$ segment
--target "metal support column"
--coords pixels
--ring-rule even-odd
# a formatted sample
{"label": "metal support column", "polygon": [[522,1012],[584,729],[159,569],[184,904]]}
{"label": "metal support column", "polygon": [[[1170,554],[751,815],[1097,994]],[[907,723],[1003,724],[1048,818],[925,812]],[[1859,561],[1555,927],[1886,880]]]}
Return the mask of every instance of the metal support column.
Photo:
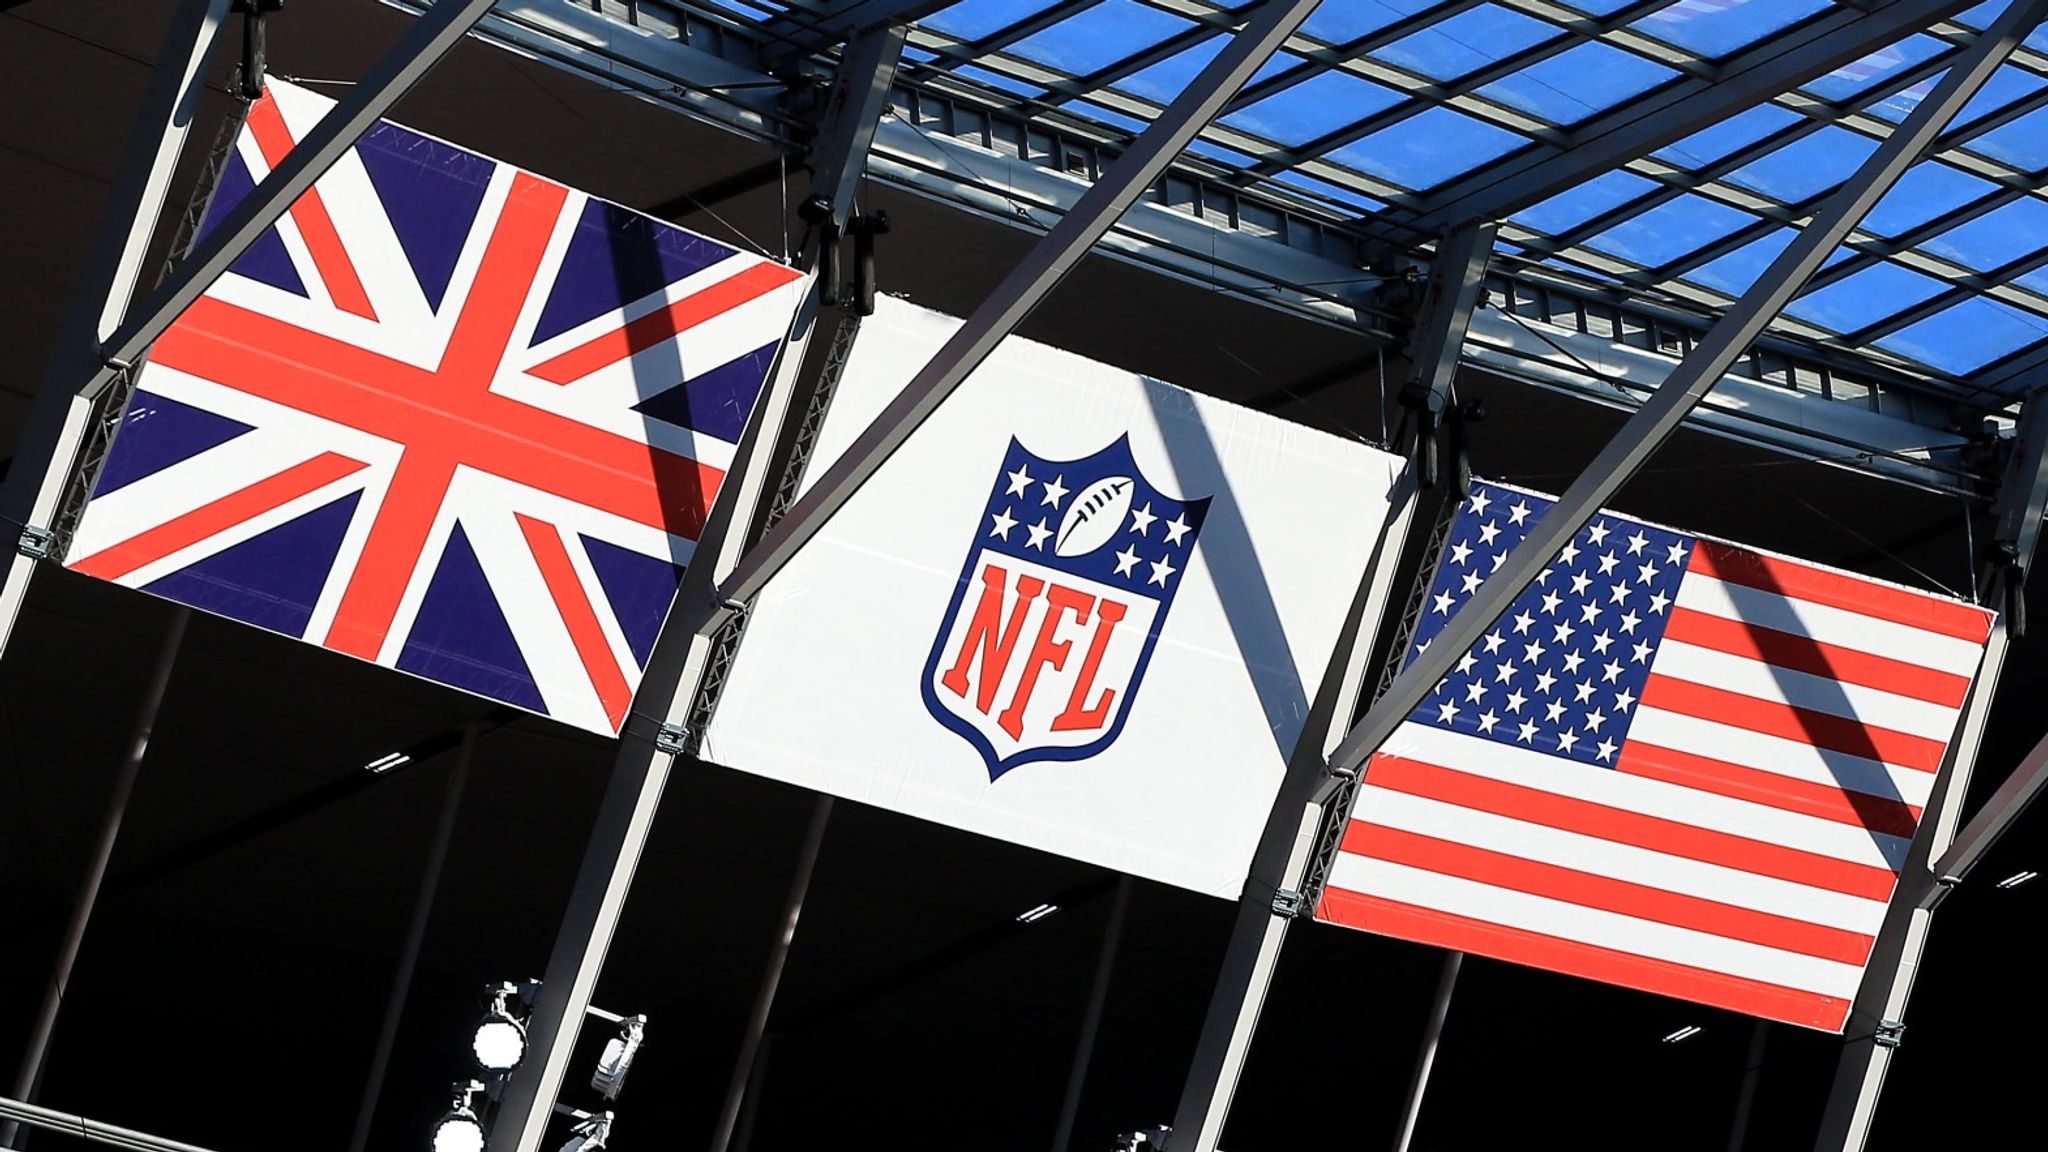
{"label": "metal support column", "polygon": [[1339,746],[1330,761],[1330,776],[1318,798],[1327,799],[1345,778],[1354,777],[1377,748],[1554,557],[1667,439],[1873,206],[1883,197],[2030,31],[2048,7],[2048,0],[2018,0],[1958,58],[1931,93],[1826,202],[1741,300],[1722,316],[1537,524],[1502,567],[1449,622],[1425,652],[1417,654]]}
{"label": "metal support column", "polygon": [[1483,282],[1499,226],[1490,222],[1465,226],[1441,239],[1407,350],[1411,368],[1400,395],[1402,404],[1417,414],[1419,426],[1415,449],[1423,488],[1434,487],[1438,479],[1437,434],[1447,408],[1455,370],[1472,315],[1483,293]]}
{"label": "metal support column", "polygon": [[1409,1152],[1416,1129],[1436,1055],[1465,954],[1452,950],[1446,954],[1421,1043],[1394,1144],[1394,1152]]}
{"label": "metal support column", "polygon": [[[121,319],[178,150],[187,130],[204,61],[218,37],[223,2],[188,0],[188,8],[205,10],[204,33],[194,39],[188,69],[158,68],[152,82],[150,107],[172,109],[164,118],[145,122],[144,128],[159,135],[135,148],[117,186],[112,211],[129,226],[102,230],[109,237],[125,237],[98,267],[88,264],[87,291],[109,290],[95,330],[67,333],[39,392],[4,487],[0,487],[0,516],[23,529],[47,529],[69,483],[94,405],[115,380],[138,364],[153,342],[267,230],[492,7],[492,0],[442,0],[417,19],[402,38],[213,231],[203,236],[137,312]],[[32,572],[33,558],[15,554],[0,588],[0,651],[10,634]],[[166,59],[178,59],[175,40]]]}
{"label": "metal support column", "polygon": [[91,404],[73,395],[76,384],[99,366],[99,346],[123,318],[135,288],[198,103],[208,63],[221,38],[230,0],[185,0],[170,17],[169,29],[142,99],[142,111],[84,256],[76,295],[55,342],[0,493],[0,541],[9,557],[0,588],[0,654],[4,652],[31,580],[35,559],[17,546],[14,539],[51,526],[71,478],[70,464],[93,418]]}
{"label": "metal support column", "polygon": [[1727,1152],[1743,1152],[1754,1106],[1755,1095],[1759,1084],[1770,1027],[1769,1020],[1759,1018],[1754,1021],[1737,1098],[1731,1121]]}
{"label": "metal support column", "polygon": [[[138,707],[126,755],[118,770],[90,859],[80,884],[25,1053],[17,1071],[13,1092],[14,1097],[33,1103],[38,1092],[47,1055],[75,963],[81,949],[148,745],[190,615],[190,609],[180,605],[172,608],[148,684]],[[0,1126],[0,1148],[14,1148],[19,1125],[13,1119]]]}
{"label": "metal support column", "polygon": [[365,1152],[389,1065],[443,875],[479,733],[479,725],[472,723],[462,726],[459,750],[444,787],[441,810],[425,861],[410,923],[401,949],[380,1032],[372,1058],[349,1147],[350,1152]]}
{"label": "metal support column", "polygon": [[[774,373],[750,418],[645,672],[622,733],[620,750],[528,1023],[528,1057],[511,1081],[491,1134],[491,1152],[538,1152],[587,1007],[668,777],[718,631],[733,615],[716,597],[716,586],[737,560],[769,489],[775,444],[787,420],[804,353],[818,316],[820,286],[815,285],[800,304]],[[848,46],[835,82],[815,156],[814,193],[831,199],[831,219],[845,225],[907,33],[897,27],[864,34]],[[802,261],[815,268],[815,245]]]}
{"label": "metal support column", "polygon": [[1134,882],[1130,874],[1121,874],[1118,878],[1077,1040],[1076,1047],[1051,1147],[1052,1152],[1068,1152],[1098,1037],[1123,932]]}

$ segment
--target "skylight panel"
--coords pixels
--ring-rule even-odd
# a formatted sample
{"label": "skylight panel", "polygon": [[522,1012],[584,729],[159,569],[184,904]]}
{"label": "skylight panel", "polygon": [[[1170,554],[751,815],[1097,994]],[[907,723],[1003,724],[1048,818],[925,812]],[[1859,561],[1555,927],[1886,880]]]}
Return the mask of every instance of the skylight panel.
{"label": "skylight panel", "polygon": [[1996,186],[1944,163],[1923,161],[1910,168],[1894,187],[1868,214],[1860,226],[1865,231],[1882,236],[1895,236],[1995,192]]}
{"label": "skylight panel", "polygon": [[2024,197],[1961,224],[1919,245],[1920,250],[1960,263],[1980,273],[2013,263],[2048,246],[2048,203],[2032,197]]}
{"label": "skylight panel", "polygon": [[1649,268],[1659,268],[1758,221],[1755,216],[1688,192],[1622,222],[1584,242],[1586,246]]}
{"label": "skylight panel", "polygon": [[[1188,86],[1205,66],[1219,54],[1228,41],[1228,36],[1213,36],[1114,82],[1112,86],[1164,105]],[[1302,57],[1282,51],[1276,52],[1247,85],[1249,87],[1305,63]]]}
{"label": "skylight panel", "polygon": [[1252,168],[1259,163],[1257,158],[1222,146],[1209,141],[1198,138],[1188,144],[1189,151],[1202,157],[1240,170]]}
{"label": "skylight panel", "polygon": [[1723,177],[1729,183],[1756,191],[1787,204],[1802,203],[1841,184],[1880,144],[1868,136],[1830,125],[1771,151]]}
{"label": "skylight panel", "polygon": [[1653,154],[1654,158],[1688,169],[1704,167],[1804,119],[1798,113],[1775,105],[1763,104],[1722,120]]}
{"label": "skylight panel", "polygon": [[950,74],[961,79],[975,82],[997,90],[1025,97],[1036,97],[1044,95],[1047,89],[976,65],[964,64],[950,68]]}
{"label": "skylight panel", "polygon": [[1918,34],[1896,44],[1890,45],[1806,84],[1802,90],[1821,99],[1838,102],[1847,100],[1904,68],[1919,64],[1947,50],[1951,45],[1934,37]]}
{"label": "skylight panel", "polygon": [[1794,299],[1784,310],[1789,315],[1837,333],[1853,333],[1937,296],[1948,287],[1943,281],[1882,261]]}
{"label": "skylight panel", "polygon": [[1731,252],[1727,253],[1684,274],[1682,279],[1735,297],[1745,293],[1789,244],[1795,234],[1790,228],[1780,228]]}
{"label": "skylight panel", "polygon": [[1439,6],[1444,0],[1323,0],[1300,28],[1305,34],[1333,45],[1347,44],[1405,18]]}
{"label": "skylight panel", "polygon": [[1478,94],[1563,126],[1574,124],[1679,76],[1677,71],[1603,43],[1589,42],[1536,63],[1479,89]]}
{"label": "skylight panel", "polygon": [[1148,122],[1081,100],[1070,100],[1060,105],[1063,110],[1125,131],[1135,135],[1149,126]]}
{"label": "skylight panel", "polygon": [[1484,68],[1524,50],[1564,35],[1559,27],[1492,4],[1483,4],[1428,26],[1372,53],[1373,57],[1442,82],[1453,80]]}
{"label": "skylight panel", "polygon": [[1751,44],[1831,6],[1828,0],[1681,0],[1631,23],[1630,28],[1708,58],[1719,58]]}
{"label": "skylight panel", "polygon": [[1994,301],[1975,296],[1875,342],[1881,348],[1905,355],[1952,374],[1963,375],[2048,338],[2048,321]]}
{"label": "skylight panel", "polygon": [[2040,172],[2048,167],[2048,108],[2036,110],[1969,141],[1965,147],[1969,150],[2027,172]]}
{"label": "skylight panel", "polygon": [[1132,0],[1103,0],[1016,43],[1007,50],[1023,58],[1079,76],[1089,75],[1196,27],[1193,22]]}
{"label": "skylight panel", "polygon": [[1383,202],[1350,189],[1290,170],[1276,174],[1272,179],[1276,182],[1325,198],[1368,215],[1384,210],[1387,205]]}
{"label": "skylight panel", "polygon": [[1426,190],[1531,143],[1526,137],[1437,105],[1395,123],[1371,135],[1328,154],[1327,159],[1411,190]]}
{"label": "skylight panel", "polygon": [[[1952,121],[1949,130],[1965,126],[2047,85],[2048,81],[2029,71],[2008,65],[1998,69]],[[1945,72],[1930,77],[1873,105],[1868,109],[1872,114],[1896,123],[1902,122],[1918,103],[1930,95]]]}
{"label": "skylight panel", "polygon": [[1563,233],[1591,219],[1656,190],[1660,186],[1657,182],[1620,170],[1614,170],[1596,177],[1513,215],[1510,219],[1521,226],[1553,235]]}
{"label": "skylight panel", "polygon": [[981,39],[1050,8],[1062,0],[959,0],[961,1],[921,19],[919,25],[959,39],[972,41]]}
{"label": "skylight panel", "polygon": [[1297,84],[1293,84],[1223,118],[1221,122],[1291,147],[1303,146],[1403,101],[1404,94],[1345,73],[1327,70]]}

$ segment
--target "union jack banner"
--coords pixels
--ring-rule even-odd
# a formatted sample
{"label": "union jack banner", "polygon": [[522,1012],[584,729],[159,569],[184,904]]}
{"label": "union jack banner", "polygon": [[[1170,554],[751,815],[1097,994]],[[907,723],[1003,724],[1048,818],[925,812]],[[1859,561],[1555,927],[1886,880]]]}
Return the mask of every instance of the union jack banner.
{"label": "union jack banner", "polygon": [[[390,123],[377,123],[151,349],[65,561],[70,568],[610,735],[618,730],[680,578],[804,287],[794,270]],[[222,171],[204,226],[214,227],[331,107],[331,101],[275,80],[251,110]]]}
{"label": "union jack banner", "polygon": [[[1341,924],[1832,1031],[1841,1031],[1984,651],[1993,615],[1978,607],[1603,512],[1582,530],[1370,760],[1316,914]],[[1413,643],[1420,652],[1552,506],[1551,499],[1503,485],[1477,483],[1452,524]]]}

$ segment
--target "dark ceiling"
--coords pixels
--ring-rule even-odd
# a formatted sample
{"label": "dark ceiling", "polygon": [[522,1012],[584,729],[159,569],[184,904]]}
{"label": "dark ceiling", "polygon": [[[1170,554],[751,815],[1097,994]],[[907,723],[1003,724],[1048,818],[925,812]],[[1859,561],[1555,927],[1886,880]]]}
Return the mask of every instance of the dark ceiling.
{"label": "dark ceiling", "polygon": [[[226,1152],[344,1149],[453,758],[443,756],[352,788],[374,757],[490,713],[485,703],[218,619],[193,619],[63,1015],[42,1101]],[[1111,877],[1096,869],[843,802],[837,805],[783,986],[750,1146],[1041,1149],[1048,1147],[1110,901]],[[1417,1146],[1722,1149],[1752,1032],[1747,1019],[1475,959],[1464,967]],[[674,778],[596,1000],[607,1009],[650,1014],[649,1045],[618,1110],[620,1151],[706,1143],[815,798],[795,789],[705,765]],[[53,570],[39,575],[0,677],[0,1069],[20,1050],[170,608],[130,592]],[[539,974],[611,760],[610,743],[527,717],[482,735],[371,1148],[420,1150],[464,1057],[482,983]],[[0,303],[15,354],[0,366],[0,436],[14,438],[170,7],[155,0],[35,0],[0,14]],[[1389,1143],[1441,956],[1431,949],[1317,926],[1293,931],[1224,1143],[1233,1152]],[[1096,258],[1030,320],[1029,335],[1354,436],[1378,436],[1376,353],[1369,340]],[[2034,1061],[2011,1033],[2048,1004],[2022,963],[2047,884],[1999,892],[1979,883],[1943,907],[1872,1148],[1964,1145],[2031,1119]],[[480,44],[465,44],[399,108],[398,119],[633,205],[651,205],[761,163],[763,147]],[[1970,567],[1963,503],[1687,433],[1627,489],[1627,510],[1925,586],[1963,587]],[[1230,921],[1227,904],[1137,883],[1074,1147],[1107,1150],[1113,1133],[1168,1119]],[[971,308],[1029,242],[1024,233],[892,190],[871,192],[897,219],[880,257],[884,287],[957,314]],[[1467,374],[1459,387],[1491,405],[1472,452],[1482,474],[1556,490],[1620,420],[1616,413],[1506,380]],[[270,27],[272,69],[311,81],[357,76],[407,19],[373,0],[293,3]],[[1807,1147],[1833,1066],[1834,1037],[1771,1027],[1748,1148]],[[2043,644],[2017,644],[1984,751],[1980,797],[2038,735]],[[773,184],[686,222],[781,247],[781,204]],[[180,851],[323,788],[335,799],[211,853]],[[1985,867],[1993,878],[2038,860],[2039,819],[2019,828]],[[229,104],[221,84],[197,135],[209,137]],[[1013,918],[1046,900],[1062,910],[1026,927]],[[1704,1030],[1681,1045],[1658,1040],[1686,1022]]]}

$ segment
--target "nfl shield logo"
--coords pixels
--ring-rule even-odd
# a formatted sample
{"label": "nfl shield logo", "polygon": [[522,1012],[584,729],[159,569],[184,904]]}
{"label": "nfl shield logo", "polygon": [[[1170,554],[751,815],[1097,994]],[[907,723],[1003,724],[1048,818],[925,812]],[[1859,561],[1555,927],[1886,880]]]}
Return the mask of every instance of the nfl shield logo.
{"label": "nfl shield logo", "polygon": [[1106,748],[1120,733],[1195,546],[1210,499],[1182,500],[1165,494],[1141,475],[1126,437],[1083,459],[1062,461],[1040,458],[1012,438],[925,670],[922,691],[929,712],[981,752],[992,780],[1020,764],[1036,760],[1082,760]]}

